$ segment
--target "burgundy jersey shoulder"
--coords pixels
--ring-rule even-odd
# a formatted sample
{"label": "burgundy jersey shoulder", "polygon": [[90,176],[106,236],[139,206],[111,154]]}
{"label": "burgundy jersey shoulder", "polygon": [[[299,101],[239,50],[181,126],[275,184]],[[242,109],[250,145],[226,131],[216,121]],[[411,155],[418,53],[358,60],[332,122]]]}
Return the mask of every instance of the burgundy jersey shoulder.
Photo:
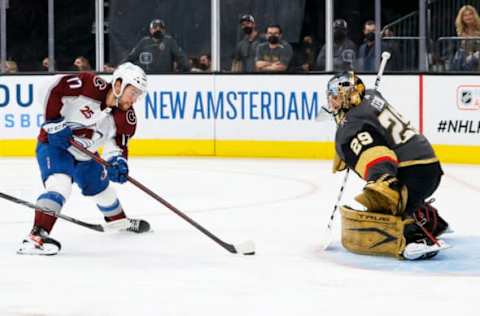
{"label": "burgundy jersey shoulder", "polygon": [[108,92],[110,87],[109,83],[99,76],[92,72],[83,72],[78,74],[78,76],[82,82],[83,86],[81,93],[83,95],[90,98],[104,103]]}
{"label": "burgundy jersey shoulder", "polygon": [[56,119],[60,117],[60,111],[64,105],[62,99],[63,97],[70,96],[70,97],[83,96],[99,101],[105,106],[105,100],[111,85],[94,73],[90,72],[81,72],[83,73],[65,75],[52,86],[48,95],[45,112],[45,121]]}
{"label": "burgundy jersey shoulder", "polygon": [[128,159],[128,143],[135,133],[136,129],[137,121],[136,115],[133,107],[125,111],[123,111],[117,108],[114,108],[111,113],[113,117],[115,124],[116,130],[115,141],[116,145],[120,147],[123,151],[123,156]]}
{"label": "burgundy jersey shoulder", "polygon": [[129,137],[133,136],[136,130],[137,120],[135,112],[133,107],[125,111],[123,111],[117,108],[112,109],[112,114],[114,119],[117,132],[117,134],[122,134],[129,135]]}

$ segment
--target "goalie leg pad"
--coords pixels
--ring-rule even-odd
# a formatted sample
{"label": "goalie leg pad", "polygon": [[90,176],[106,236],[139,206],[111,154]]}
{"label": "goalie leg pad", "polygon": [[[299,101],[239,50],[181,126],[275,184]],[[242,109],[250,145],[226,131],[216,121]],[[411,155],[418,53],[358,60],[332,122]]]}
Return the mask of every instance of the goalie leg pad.
{"label": "goalie leg pad", "polygon": [[403,220],[398,216],[388,215],[370,212],[354,210],[347,206],[341,206],[340,209],[342,225],[342,232],[341,237],[342,245],[349,251],[359,254],[393,256],[391,257],[401,258],[406,245],[406,241],[403,233],[405,225],[412,223],[412,219]]}

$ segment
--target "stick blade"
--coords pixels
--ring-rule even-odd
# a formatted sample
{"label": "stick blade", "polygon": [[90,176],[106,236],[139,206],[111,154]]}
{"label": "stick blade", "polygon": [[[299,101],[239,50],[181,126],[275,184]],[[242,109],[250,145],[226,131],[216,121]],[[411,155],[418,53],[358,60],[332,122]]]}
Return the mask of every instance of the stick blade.
{"label": "stick blade", "polygon": [[333,235],[332,230],[330,226],[327,226],[325,230],[322,237],[320,244],[321,249],[325,251],[326,250],[327,250],[331,243],[333,238]]}
{"label": "stick blade", "polygon": [[236,245],[234,246],[237,253],[237,254],[250,255],[254,255],[255,253],[255,245],[253,241],[249,240],[249,241],[244,242]]}

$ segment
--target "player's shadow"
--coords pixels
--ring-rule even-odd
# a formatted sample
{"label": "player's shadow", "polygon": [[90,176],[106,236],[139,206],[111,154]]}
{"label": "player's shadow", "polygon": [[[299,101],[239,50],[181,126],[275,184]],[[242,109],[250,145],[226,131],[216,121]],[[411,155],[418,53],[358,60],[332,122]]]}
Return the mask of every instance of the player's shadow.
{"label": "player's shadow", "polygon": [[453,275],[474,276],[480,276],[480,236],[457,235],[456,234],[441,236],[443,240],[453,247],[440,252],[436,257],[429,260],[410,261],[404,260],[398,260],[393,258],[361,255],[353,254],[344,249],[339,242],[333,243],[329,250],[325,252],[323,256],[336,263],[362,269],[377,270],[394,271],[432,275],[433,274],[444,275],[449,274]]}

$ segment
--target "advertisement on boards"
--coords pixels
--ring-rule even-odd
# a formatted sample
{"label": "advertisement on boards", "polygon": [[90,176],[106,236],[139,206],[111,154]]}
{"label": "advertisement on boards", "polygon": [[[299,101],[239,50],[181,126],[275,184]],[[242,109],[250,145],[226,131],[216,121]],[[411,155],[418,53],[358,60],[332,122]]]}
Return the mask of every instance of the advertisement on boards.
{"label": "advertisement on boards", "polygon": [[[239,140],[278,141],[333,141],[336,126],[330,118],[320,122],[315,119],[321,107],[326,105],[326,84],[331,75],[201,75],[149,75],[149,91],[135,106],[139,124],[135,139]],[[0,82],[0,139],[34,139],[43,121],[43,113],[44,103],[51,86],[59,79],[60,75],[50,76],[4,76]],[[418,86],[414,76],[385,76],[382,81],[380,90],[389,101],[410,119],[415,126],[418,124]],[[376,76],[362,76],[368,88],[372,87]],[[399,93],[398,87],[402,87],[402,91],[411,91],[408,93]],[[108,80],[110,76],[101,76]]]}
{"label": "advertisement on boards", "polygon": [[43,121],[43,106],[48,89],[58,76],[2,76],[0,82],[0,139],[26,139],[35,138]]}
{"label": "advertisement on boards", "polygon": [[424,132],[433,144],[457,145],[467,145],[478,146],[480,142],[480,84],[476,76],[424,76]]}

